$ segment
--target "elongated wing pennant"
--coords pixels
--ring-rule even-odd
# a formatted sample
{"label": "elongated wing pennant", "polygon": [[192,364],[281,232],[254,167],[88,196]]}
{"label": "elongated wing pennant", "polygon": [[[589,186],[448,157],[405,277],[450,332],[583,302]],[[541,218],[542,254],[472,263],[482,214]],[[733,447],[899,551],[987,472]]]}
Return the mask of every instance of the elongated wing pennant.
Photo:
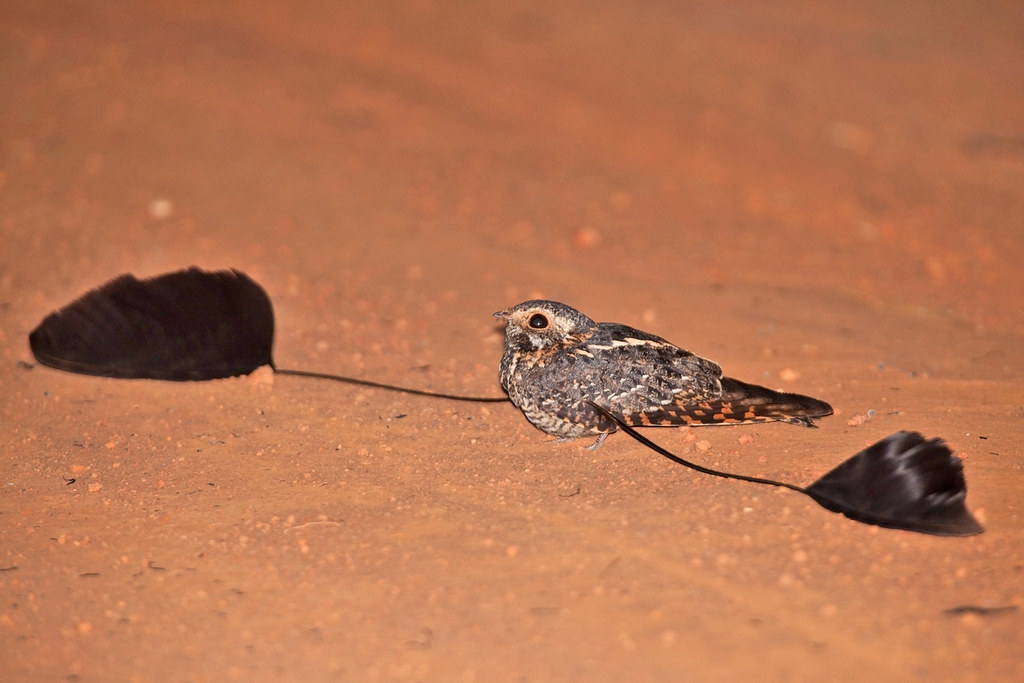
{"label": "elongated wing pennant", "polygon": [[245,274],[235,270],[209,272],[191,268],[140,281],[132,275],[122,275],[46,317],[29,336],[31,350],[41,364],[77,373],[118,378],[142,378],[181,381],[205,380],[247,374],[264,365],[272,365],[274,314],[267,292]]}

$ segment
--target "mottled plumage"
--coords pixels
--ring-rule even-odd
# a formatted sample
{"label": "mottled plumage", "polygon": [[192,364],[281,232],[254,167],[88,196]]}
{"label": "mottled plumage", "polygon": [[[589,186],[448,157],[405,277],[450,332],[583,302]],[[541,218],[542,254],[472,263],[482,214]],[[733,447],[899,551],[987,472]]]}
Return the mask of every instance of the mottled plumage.
{"label": "mottled plumage", "polygon": [[617,429],[617,424],[588,405],[592,400],[632,426],[672,426],[780,421],[814,427],[813,420],[833,413],[826,402],[796,394],[783,393],[722,376],[720,365],[676,346],[659,337],[618,323],[598,323],[567,305],[547,300],[530,300],[494,315],[506,321],[505,351],[500,364],[500,381],[514,404],[522,410],[530,422],[547,433],[567,439],[596,434],[600,440]]}

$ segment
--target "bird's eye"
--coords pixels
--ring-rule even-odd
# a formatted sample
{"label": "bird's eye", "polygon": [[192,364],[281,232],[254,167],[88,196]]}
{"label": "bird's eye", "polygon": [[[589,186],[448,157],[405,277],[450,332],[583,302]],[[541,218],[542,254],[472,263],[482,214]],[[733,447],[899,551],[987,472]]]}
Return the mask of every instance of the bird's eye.
{"label": "bird's eye", "polygon": [[549,322],[547,317],[540,313],[536,313],[531,316],[528,322],[529,326],[533,329],[539,330],[544,329],[548,326]]}

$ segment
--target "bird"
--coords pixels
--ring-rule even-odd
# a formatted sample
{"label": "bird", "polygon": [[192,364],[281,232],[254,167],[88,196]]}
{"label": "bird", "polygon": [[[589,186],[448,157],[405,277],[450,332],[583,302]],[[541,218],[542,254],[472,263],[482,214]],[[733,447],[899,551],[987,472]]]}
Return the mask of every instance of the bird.
{"label": "bird", "polygon": [[[565,303],[534,298],[493,314],[505,322],[504,352],[500,364],[500,383],[511,401],[535,427],[563,441],[594,435],[598,438],[589,448],[599,448],[608,435],[619,429],[618,421],[633,427],[660,427],[779,422],[815,427],[814,421],[834,413],[830,404],[808,396],[782,392],[723,376],[721,366],[655,335],[622,324],[596,321]],[[610,413],[596,409],[594,403]]]}

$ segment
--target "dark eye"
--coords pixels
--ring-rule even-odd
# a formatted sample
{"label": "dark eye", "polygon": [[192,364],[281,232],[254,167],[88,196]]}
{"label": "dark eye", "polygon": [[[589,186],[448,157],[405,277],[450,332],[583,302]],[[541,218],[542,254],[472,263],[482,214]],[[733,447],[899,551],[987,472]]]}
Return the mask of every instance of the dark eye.
{"label": "dark eye", "polygon": [[530,317],[528,324],[533,329],[540,330],[546,328],[549,323],[548,318],[542,314],[537,313]]}

